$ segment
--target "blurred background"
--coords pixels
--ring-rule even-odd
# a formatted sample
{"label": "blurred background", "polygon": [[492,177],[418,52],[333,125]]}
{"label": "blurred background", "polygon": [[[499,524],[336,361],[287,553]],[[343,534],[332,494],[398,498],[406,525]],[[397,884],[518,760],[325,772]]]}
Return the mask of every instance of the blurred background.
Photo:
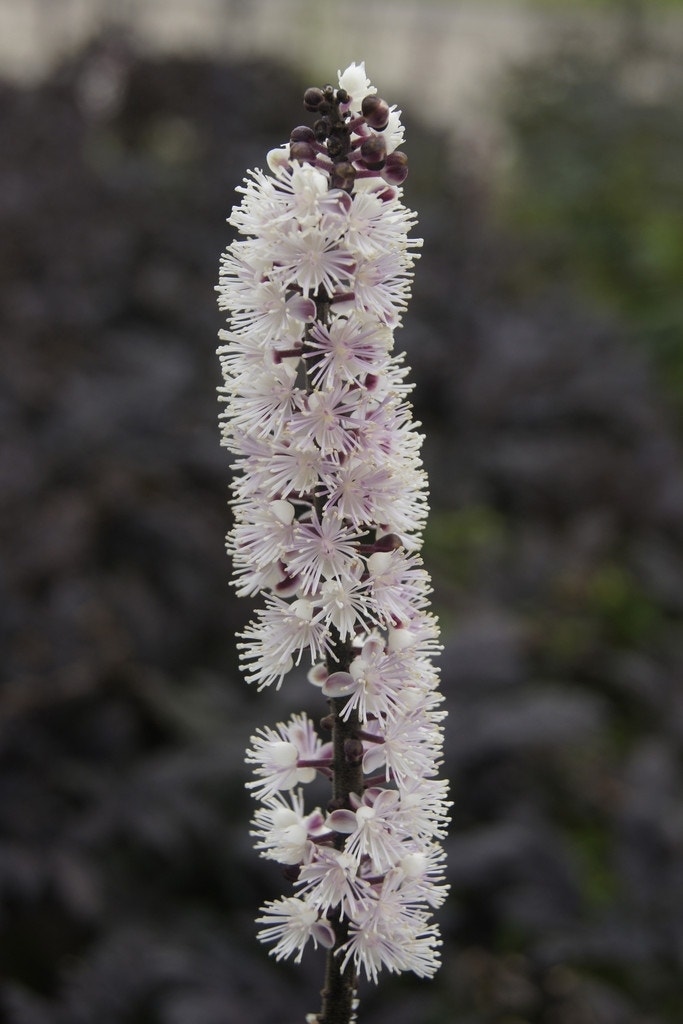
{"label": "blurred background", "polygon": [[255,909],[287,888],[275,866],[259,861],[250,846],[243,752],[252,729],[306,707],[317,718],[316,695],[300,678],[257,698],[237,674],[233,635],[250,619],[250,603],[234,601],[222,541],[229,522],[227,457],[218,444],[215,283],[236,184],[306,116],[300,96],[361,59],[382,96],[403,107],[411,169],[405,192],[425,239],[409,314],[396,340],[411,362],[433,499],[425,552],[444,633],[443,682],[450,710],[446,763],[455,801],[448,867],[454,894],[442,913],[445,966],[433,984],[385,977],[378,990],[364,989],[360,1020],[382,1024],[679,1024],[683,1017],[683,73],[682,2],[293,0],[4,0],[0,4],[0,637],[0,1020],[17,1024],[295,1024],[317,1008],[323,960],[311,953],[300,967],[276,966],[255,940]]}

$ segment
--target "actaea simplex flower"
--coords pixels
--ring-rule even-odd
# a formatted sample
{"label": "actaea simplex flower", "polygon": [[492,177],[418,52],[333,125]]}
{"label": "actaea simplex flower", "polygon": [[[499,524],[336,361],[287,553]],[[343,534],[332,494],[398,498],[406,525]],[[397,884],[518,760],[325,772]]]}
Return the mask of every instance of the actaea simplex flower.
{"label": "actaea simplex flower", "polygon": [[[255,732],[245,759],[254,769],[248,786],[258,803],[252,831],[260,855],[285,865],[292,892],[262,907],[259,937],[278,959],[293,956],[298,963],[308,942],[329,949],[322,1010],[307,1019],[316,1024],[346,1024],[354,1018],[358,975],[376,982],[380,968],[430,977],[438,967],[440,939],[431,914],[445,899],[443,839],[448,819],[447,783],[439,778],[444,712],[433,657],[439,651],[437,622],[429,610],[430,581],[418,553],[429,504],[420,454],[422,439],[413,420],[403,356],[393,354],[393,334],[406,307],[419,240],[410,236],[417,218],[403,205],[401,184],[408,173],[399,111],[377,96],[360,63],[339,74],[339,86],[307,89],[303,106],[317,117],[313,126],[295,127],[288,144],[267,154],[269,172],[250,170],[229,220],[239,234],[223,254],[218,293],[229,324],[221,333],[223,443],[233,455],[233,526],[227,538],[239,595],[264,595],[264,604],[239,638],[240,656],[247,680],[261,689],[280,684],[293,667],[310,660],[309,680],[327,699],[329,710],[318,731],[305,712]],[[303,788],[319,774],[332,781],[332,798],[325,808],[306,808]]]}

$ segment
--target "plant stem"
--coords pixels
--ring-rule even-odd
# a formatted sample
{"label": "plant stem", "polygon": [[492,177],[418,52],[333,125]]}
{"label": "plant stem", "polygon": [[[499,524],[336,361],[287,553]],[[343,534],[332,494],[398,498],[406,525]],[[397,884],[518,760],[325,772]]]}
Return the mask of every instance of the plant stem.
{"label": "plant stem", "polygon": [[[353,963],[349,962],[344,970],[341,969],[341,957],[336,953],[348,937],[348,919],[341,917],[338,908],[330,917],[336,936],[335,945],[327,953],[324,987],[322,991],[322,1010],[318,1017],[318,1024],[349,1024],[352,1017],[357,981]],[[341,718],[341,712],[346,702],[344,698],[332,698],[329,702],[332,714],[333,756],[334,771],[332,808],[350,807],[349,794],[354,793],[361,797],[363,790],[362,762],[346,756],[346,740],[357,739],[359,726],[358,714],[354,712],[346,721]],[[327,666],[333,671],[348,671],[351,659],[350,644],[338,643],[335,652],[339,662]],[[338,835],[335,845],[339,848],[343,848],[344,836]]]}

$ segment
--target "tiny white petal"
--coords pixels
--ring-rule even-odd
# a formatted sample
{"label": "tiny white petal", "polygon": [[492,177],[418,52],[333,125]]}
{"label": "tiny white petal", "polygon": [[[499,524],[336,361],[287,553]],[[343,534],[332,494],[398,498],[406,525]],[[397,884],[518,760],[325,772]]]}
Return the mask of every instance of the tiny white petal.
{"label": "tiny white petal", "polygon": [[266,157],[268,165],[271,171],[276,172],[286,167],[290,167],[289,154],[289,143],[284,147],[274,148],[268,152]]}
{"label": "tiny white petal", "polygon": [[357,827],[357,821],[356,814],[349,810],[343,809],[339,809],[330,813],[326,820],[326,825],[333,830],[344,834],[353,832]]}

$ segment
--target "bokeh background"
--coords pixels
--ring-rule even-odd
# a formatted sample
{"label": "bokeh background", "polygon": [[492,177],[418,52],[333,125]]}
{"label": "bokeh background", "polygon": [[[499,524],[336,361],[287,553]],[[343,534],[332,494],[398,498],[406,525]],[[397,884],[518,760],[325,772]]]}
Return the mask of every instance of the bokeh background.
{"label": "bokeh background", "polygon": [[444,635],[443,682],[449,706],[446,764],[455,803],[448,864],[454,894],[442,913],[445,966],[433,984],[386,977],[377,991],[364,988],[361,1021],[387,1024],[681,1024],[683,1009],[683,4],[660,2],[296,0],[121,0],[7,0],[0,4],[0,637],[0,1020],[12,1024],[293,1024],[318,1007],[322,960],[311,953],[300,967],[276,966],[255,940],[255,908],[287,885],[250,847],[243,752],[252,728],[306,707],[317,717],[316,694],[298,678],[277,693],[255,696],[238,676],[233,638],[251,614],[232,594],[222,540],[228,525],[228,461],[218,443],[215,281],[235,184],[302,120],[302,90],[361,58],[382,95],[404,107],[411,170],[405,189],[425,240],[409,315],[397,340],[412,366],[434,502],[425,549]]}

